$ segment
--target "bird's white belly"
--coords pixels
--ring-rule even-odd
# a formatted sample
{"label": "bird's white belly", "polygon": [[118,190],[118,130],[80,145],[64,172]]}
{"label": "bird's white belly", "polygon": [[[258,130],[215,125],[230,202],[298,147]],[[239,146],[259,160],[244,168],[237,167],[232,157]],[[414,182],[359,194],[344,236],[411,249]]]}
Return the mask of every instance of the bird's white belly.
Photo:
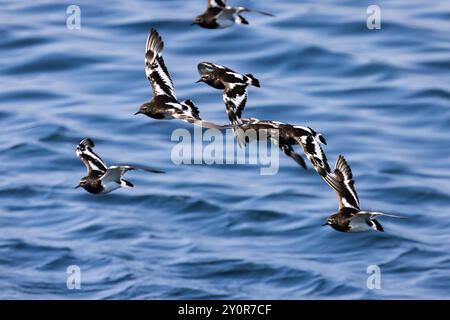
{"label": "bird's white belly", "polygon": [[106,182],[102,182],[103,187],[104,187],[102,192],[100,193],[105,194],[111,192],[121,187],[122,186],[118,183],[114,181],[110,181]]}
{"label": "bird's white belly", "polygon": [[365,222],[360,222],[353,221],[349,223],[350,228],[348,232],[361,232],[373,230],[377,230],[375,226],[370,226]]}
{"label": "bird's white belly", "polygon": [[229,12],[224,12],[218,16],[217,19],[217,23],[219,24],[219,28],[224,28],[229,27],[235,24],[235,18],[233,14]]}

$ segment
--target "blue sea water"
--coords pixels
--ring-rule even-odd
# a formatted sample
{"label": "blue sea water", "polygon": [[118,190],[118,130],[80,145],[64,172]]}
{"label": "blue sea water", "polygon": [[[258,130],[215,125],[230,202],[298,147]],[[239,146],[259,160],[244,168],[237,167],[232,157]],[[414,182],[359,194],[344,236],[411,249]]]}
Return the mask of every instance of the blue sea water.
{"label": "blue sea water", "polygon": [[[75,1],[2,1],[0,16],[0,299],[248,299],[450,299],[450,2],[437,0],[419,1],[312,0],[228,1],[276,14],[274,18],[248,13],[249,26],[236,26],[221,30],[208,30],[189,25],[193,17],[203,11],[206,1]],[[363,208],[401,214],[405,219],[381,218],[385,233],[344,234],[320,226],[328,215],[337,211],[336,195],[310,167],[305,172],[290,159],[281,155],[278,175],[262,176],[257,165],[174,165],[171,160],[173,129],[182,128],[193,131],[190,125],[176,121],[158,121],[132,114],[152,95],[143,67],[145,41],[150,27],[156,27],[165,42],[164,57],[180,98],[193,100],[206,120],[227,123],[221,93],[197,81],[197,62],[213,61],[259,78],[263,88],[250,88],[245,115],[314,127],[327,138],[326,152],[331,163],[343,153],[352,167]],[[130,162],[154,166],[168,171],[164,175],[130,172],[127,176],[137,187],[98,197],[74,188],[86,170],[75,154],[76,143],[87,136],[96,141],[96,151],[110,164]],[[381,30],[370,30],[366,27],[367,7],[376,3],[381,9]],[[81,7],[81,30],[68,30],[66,8],[73,3]],[[69,290],[67,286],[67,268],[73,264],[81,269],[81,289]],[[367,288],[368,270],[374,265],[380,267],[381,289]]]}

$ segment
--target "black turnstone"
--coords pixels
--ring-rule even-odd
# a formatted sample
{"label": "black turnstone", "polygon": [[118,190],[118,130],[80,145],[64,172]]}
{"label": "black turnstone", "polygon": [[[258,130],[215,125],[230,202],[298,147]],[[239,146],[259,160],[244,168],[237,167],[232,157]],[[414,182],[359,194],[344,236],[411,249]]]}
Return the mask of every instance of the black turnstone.
{"label": "black turnstone", "polygon": [[220,126],[209,122],[203,121],[200,117],[198,109],[191,100],[187,100],[180,102],[176,99],[173,83],[163,60],[162,53],[164,44],[161,37],[155,29],[151,29],[147,39],[145,58],[145,69],[146,75],[151,84],[153,93],[153,99],[149,102],[143,103],[135,114],[143,114],[154,119],[177,119],[209,128],[220,128]]}
{"label": "black turnstone", "polygon": [[226,0],[208,0],[207,4],[207,8],[204,13],[196,17],[193,22],[192,25],[196,24],[204,28],[211,29],[216,29],[229,27],[235,24],[250,24],[240,13],[247,12],[254,12],[262,14],[268,16],[273,16],[273,14],[261,11],[250,9],[243,7],[232,7],[226,5]]}
{"label": "black turnstone", "polygon": [[373,230],[384,232],[382,225],[374,217],[387,216],[398,218],[402,218],[401,217],[380,212],[376,212],[364,211],[360,209],[360,202],[355,187],[351,169],[342,155],[340,155],[335,163],[334,175],[327,173],[321,175],[328,184],[337,194],[339,205],[339,211],[336,213],[329,216],[326,222],[323,226],[329,225],[334,229],[341,232],[357,232]]}
{"label": "black turnstone", "polygon": [[[331,172],[325,154],[319,144],[327,144],[324,136],[311,128],[284,123],[277,121],[265,120],[261,120],[254,118],[241,118],[243,124],[239,127],[245,132],[245,142],[249,142],[252,138],[260,140],[263,139],[269,139],[283,151],[288,156],[301,166],[306,169],[306,165],[302,156],[294,152],[293,145],[298,144],[303,148],[305,154],[312,163],[315,169],[327,172]],[[249,134],[251,129],[255,130],[256,135]],[[265,134],[261,135],[261,130],[265,130]]]}
{"label": "black turnstone", "polygon": [[247,86],[252,85],[256,87],[260,87],[259,80],[250,74],[243,75],[233,71],[223,66],[207,62],[202,62],[198,64],[198,71],[200,75],[200,79],[196,82],[204,82],[214,88],[223,90],[223,100],[225,104],[229,120],[233,127],[233,130],[237,137],[239,145],[243,142],[241,138],[235,130],[237,126],[242,124],[241,117],[243,111],[247,100]]}
{"label": "black turnstone", "polygon": [[126,165],[114,166],[107,167],[102,159],[97,154],[93,152],[94,143],[91,139],[87,138],[79,143],[76,150],[77,155],[85,165],[87,169],[88,175],[80,179],[79,183],[75,188],[81,187],[93,194],[105,194],[122,187],[135,187],[132,183],[122,178],[122,177],[127,171],[140,169],[145,171],[157,173],[164,173],[161,171],[149,168]]}

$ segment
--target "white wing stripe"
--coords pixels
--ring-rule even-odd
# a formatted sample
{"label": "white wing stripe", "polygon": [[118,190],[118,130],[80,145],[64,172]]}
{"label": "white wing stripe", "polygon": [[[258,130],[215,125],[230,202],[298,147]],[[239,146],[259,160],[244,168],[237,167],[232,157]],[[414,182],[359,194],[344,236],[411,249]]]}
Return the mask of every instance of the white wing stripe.
{"label": "white wing stripe", "polygon": [[[85,159],[89,164],[91,170],[94,170],[102,172],[105,170],[106,166],[104,162],[94,153],[89,150],[89,148],[85,148],[83,151],[79,149],[78,148],[76,152],[78,157]],[[97,165],[96,162],[97,162],[104,167],[103,168]],[[93,161],[88,158],[91,158],[95,161]]]}
{"label": "white wing stripe", "polygon": [[235,72],[229,71],[225,72],[230,75],[232,75],[237,78],[243,80],[243,75],[240,74]]}
{"label": "white wing stripe", "polygon": [[236,97],[234,98],[229,97],[225,95],[224,94],[225,100],[225,102],[231,102],[234,106],[234,111],[236,111],[238,106],[239,106],[244,102],[247,97],[247,95],[245,94],[243,95],[236,95]]}
{"label": "white wing stripe", "polygon": [[345,197],[341,197],[342,205],[343,203],[344,207],[351,208],[358,210],[359,209],[349,203]]}
{"label": "white wing stripe", "polygon": [[355,202],[358,206],[359,208],[360,204],[361,203],[359,203],[357,195],[355,194],[353,190],[350,186],[349,184],[349,180],[345,179],[344,182],[345,185],[347,190],[353,198]]}
{"label": "white wing stripe", "polygon": [[156,66],[155,72],[157,72],[163,81],[168,87],[170,92],[171,92],[172,96],[176,97],[175,96],[174,90],[172,86],[172,82],[168,75],[164,72],[159,63],[157,63],[157,68]]}

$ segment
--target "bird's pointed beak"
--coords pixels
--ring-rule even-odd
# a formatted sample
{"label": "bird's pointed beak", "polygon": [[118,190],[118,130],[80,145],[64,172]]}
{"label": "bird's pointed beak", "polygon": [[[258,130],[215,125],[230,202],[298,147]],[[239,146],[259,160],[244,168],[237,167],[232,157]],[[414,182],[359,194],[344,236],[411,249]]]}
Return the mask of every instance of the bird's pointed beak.
{"label": "bird's pointed beak", "polygon": [[81,186],[79,183],[78,185],[73,188],[75,189],[82,187]]}
{"label": "bird's pointed beak", "polygon": [[133,114],[136,115],[143,113],[140,111],[137,111],[137,112]]}
{"label": "bird's pointed beak", "polygon": [[321,225],[322,226],[327,226],[329,224],[327,222]]}
{"label": "bird's pointed beak", "polygon": [[203,81],[204,80],[200,79],[195,82],[195,83],[199,83]]}
{"label": "bird's pointed beak", "polygon": [[193,26],[197,24],[195,21],[191,23],[190,26]]}

